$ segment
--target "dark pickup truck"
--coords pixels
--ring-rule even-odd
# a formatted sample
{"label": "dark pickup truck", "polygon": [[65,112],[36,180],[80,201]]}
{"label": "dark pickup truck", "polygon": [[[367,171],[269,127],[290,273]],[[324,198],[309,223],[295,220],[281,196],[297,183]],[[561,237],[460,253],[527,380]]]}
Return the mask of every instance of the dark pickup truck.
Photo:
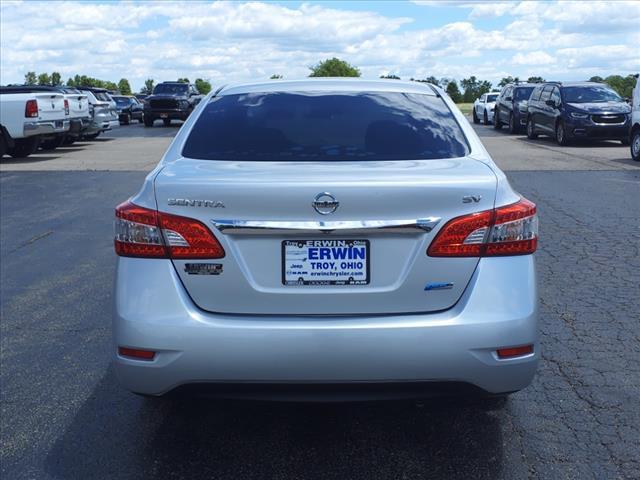
{"label": "dark pickup truck", "polygon": [[170,125],[172,119],[182,120],[186,120],[195,107],[203,97],[193,84],[177,82],[164,82],[157,85],[153,90],[153,94],[145,98],[144,111],[144,123],[146,127],[152,127],[156,119],[162,119],[165,126]]}

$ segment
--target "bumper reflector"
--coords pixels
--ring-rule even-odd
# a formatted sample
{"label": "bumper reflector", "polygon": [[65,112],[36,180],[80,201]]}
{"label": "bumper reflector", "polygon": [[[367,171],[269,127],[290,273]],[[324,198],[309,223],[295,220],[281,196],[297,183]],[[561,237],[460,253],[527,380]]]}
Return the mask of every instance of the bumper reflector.
{"label": "bumper reflector", "polygon": [[503,348],[497,350],[497,354],[500,359],[514,358],[515,357],[525,356],[533,353],[533,345],[524,345],[526,346]]}
{"label": "bumper reflector", "polygon": [[155,356],[155,352],[153,351],[136,349],[124,347],[118,347],[118,353],[120,356],[132,358],[139,360],[152,360]]}

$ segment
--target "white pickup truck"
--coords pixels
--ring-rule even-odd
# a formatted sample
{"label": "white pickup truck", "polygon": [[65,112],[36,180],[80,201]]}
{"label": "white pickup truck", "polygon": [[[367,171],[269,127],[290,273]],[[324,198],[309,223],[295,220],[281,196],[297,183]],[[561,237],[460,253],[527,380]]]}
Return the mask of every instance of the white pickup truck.
{"label": "white pickup truck", "polygon": [[59,136],[42,142],[39,147],[45,150],[53,150],[62,144],[69,145],[73,143],[80,138],[89,127],[92,121],[92,117],[90,111],[89,100],[87,95],[72,87],[58,86],[35,86],[24,85],[18,86],[3,87],[3,91],[17,93],[46,93],[50,92],[62,94],[67,102],[69,109],[68,118],[70,122],[70,127],[68,132],[63,136]]}
{"label": "white pickup truck", "polygon": [[35,152],[41,142],[51,141],[64,136],[70,127],[68,102],[61,93],[49,92],[16,93],[7,88],[0,88],[0,154],[4,155],[6,153],[16,158],[24,158]]}

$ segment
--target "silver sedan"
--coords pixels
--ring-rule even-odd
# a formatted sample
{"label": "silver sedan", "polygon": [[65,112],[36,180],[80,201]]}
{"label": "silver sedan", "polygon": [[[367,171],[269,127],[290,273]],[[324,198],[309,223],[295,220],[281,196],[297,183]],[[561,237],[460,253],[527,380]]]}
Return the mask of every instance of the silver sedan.
{"label": "silver sedan", "polygon": [[113,324],[115,366],[121,385],[134,392],[154,396],[186,388],[226,397],[251,396],[330,398],[420,396],[452,391],[504,394],[522,389],[532,381],[540,354],[537,324],[538,306],[534,257],[538,238],[536,206],[513,190],[455,104],[437,87],[411,82],[351,79],[311,79],[233,85],[207,96],[182,127],[157,167],[149,174],[140,191],[115,209],[115,249],[118,256]]}

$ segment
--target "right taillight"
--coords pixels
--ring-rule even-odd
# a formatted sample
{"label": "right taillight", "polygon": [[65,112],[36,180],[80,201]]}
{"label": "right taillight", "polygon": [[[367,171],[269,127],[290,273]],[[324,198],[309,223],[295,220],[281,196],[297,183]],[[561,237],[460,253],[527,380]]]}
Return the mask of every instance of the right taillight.
{"label": "right taillight", "polygon": [[523,198],[519,202],[494,209],[454,218],[442,227],[428,249],[427,254],[433,257],[476,257],[521,255],[534,253],[537,247],[538,229],[538,222],[535,204]]}
{"label": "right taillight", "polygon": [[198,220],[156,211],[138,206],[129,202],[125,202],[116,208],[115,231],[115,250],[118,255],[130,257],[187,259],[208,259],[225,257],[225,253],[223,248],[210,230]]}
{"label": "right taillight", "polygon": [[25,107],[25,117],[27,118],[31,118],[38,117],[38,107],[37,100],[33,99],[31,100],[27,100]]}

